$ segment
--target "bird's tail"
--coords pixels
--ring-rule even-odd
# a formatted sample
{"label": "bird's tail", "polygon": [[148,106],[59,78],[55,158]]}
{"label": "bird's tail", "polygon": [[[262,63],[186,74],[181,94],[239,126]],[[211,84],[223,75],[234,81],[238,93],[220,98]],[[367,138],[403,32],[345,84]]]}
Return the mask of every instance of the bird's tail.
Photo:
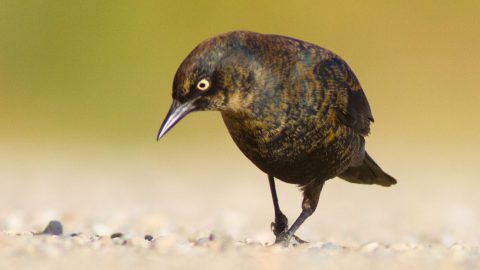
{"label": "bird's tail", "polygon": [[384,172],[365,151],[365,157],[361,165],[353,167],[349,167],[346,171],[339,175],[339,177],[345,180],[353,183],[366,184],[377,184],[383,186],[390,186],[398,182],[391,176]]}

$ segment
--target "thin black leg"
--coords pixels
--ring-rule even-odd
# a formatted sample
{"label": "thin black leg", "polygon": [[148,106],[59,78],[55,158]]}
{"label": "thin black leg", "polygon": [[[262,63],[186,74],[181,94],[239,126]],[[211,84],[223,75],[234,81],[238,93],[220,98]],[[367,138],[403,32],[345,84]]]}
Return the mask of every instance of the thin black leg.
{"label": "thin black leg", "polygon": [[274,234],[276,236],[280,235],[282,232],[286,232],[288,228],[288,220],[286,216],[282,213],[279,206],[278,199],[275,186],[274,178],[272,175],[268,175],[270,190],[272,195],[273,205],[274,203],[275,222],[271,222],[271,227]]}
{"label": "thin black leg", "polygon": [[304,209],[306,210],[302,210],[301,214],[299,216],[295,221],[293,225],[288,229],[287,233],[289,237],[293,236],[294,234],[298,229],[304,222],[305,220],[313,214],[313,211],[310,209]]}
{"label": "thin black leg", "polygon": [[269,182],[270,188],[271,193],[273,201],[275,214],[276,215],[281,212],[278,201],[274,179],[274,177],[270,175],[268,175]]}

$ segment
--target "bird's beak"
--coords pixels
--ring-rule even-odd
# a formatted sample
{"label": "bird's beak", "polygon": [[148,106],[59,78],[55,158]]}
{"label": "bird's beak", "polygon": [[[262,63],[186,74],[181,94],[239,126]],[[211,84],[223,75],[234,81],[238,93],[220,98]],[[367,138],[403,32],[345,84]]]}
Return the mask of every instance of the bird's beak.
{"label": "bird's beak", "polygon": [[177,123],[190,112],[196,107],[193,104],[195,100],[189,101],[182,104],[181,104],[176,100],[174,100],[167,115],[160,128],[157,135],[157,141],[162,137]]}

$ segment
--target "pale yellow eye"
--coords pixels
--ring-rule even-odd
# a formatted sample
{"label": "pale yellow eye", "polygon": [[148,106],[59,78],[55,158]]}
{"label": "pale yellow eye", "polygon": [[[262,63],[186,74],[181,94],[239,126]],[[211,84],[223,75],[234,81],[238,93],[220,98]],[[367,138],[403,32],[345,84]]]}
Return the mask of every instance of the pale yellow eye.
{"label": "pale yellow eye", "polygon": [[209,89],[210,85],[210,84],[209,80],[205,79],[200,80],[197,84],[197,86],[196,86],[198,90],[205,91],[205,90]]}

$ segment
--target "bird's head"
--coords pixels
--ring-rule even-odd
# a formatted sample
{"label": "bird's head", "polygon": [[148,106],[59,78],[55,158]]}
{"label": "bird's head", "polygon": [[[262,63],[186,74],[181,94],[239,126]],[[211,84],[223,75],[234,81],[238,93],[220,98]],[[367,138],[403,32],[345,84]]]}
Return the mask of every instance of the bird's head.
{"label": "bird's head", "polygon": [[173,101],[169,111],[157,135],[157,140],[163,136],[177,123],[190,112],[206,110],[226,111],[242,110],[251,100],[251,89],[259,75],[260,67],[251,51],[245,47],[246,32],[231,32],[202,42],[187,56],[178,69],[174,78],[172,95]]}

